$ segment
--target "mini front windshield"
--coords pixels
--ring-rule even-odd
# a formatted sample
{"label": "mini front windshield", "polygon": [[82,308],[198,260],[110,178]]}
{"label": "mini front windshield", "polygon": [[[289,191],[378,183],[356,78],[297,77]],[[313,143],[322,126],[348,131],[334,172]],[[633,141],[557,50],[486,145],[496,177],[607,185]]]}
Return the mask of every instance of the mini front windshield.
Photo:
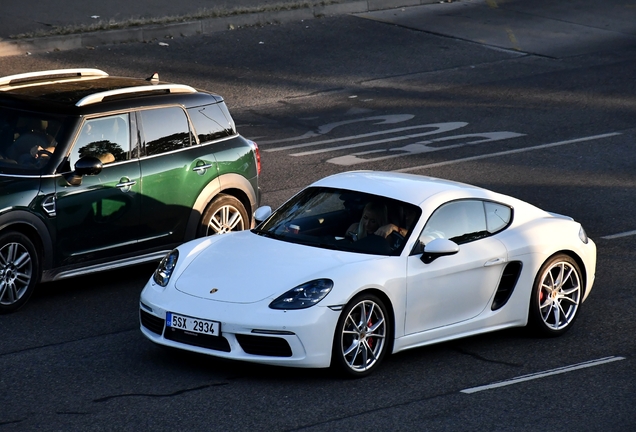
{"label": "mini front windshield", "polygon": [[381,255],[399,255],[421,213],[420,207],[385,197],[354,191],[339,189],[312,187],[304,190],[292,198],[277,210],[254,231],[258,234],[290,242],[329,249]]}
{"label": "mini front windshield", "polygon": [[28,173],[35,173],[48,164],[56,149],[63,125],[62,119],[48,114],[0,108],[0,167],[4,171],[12,171]]}

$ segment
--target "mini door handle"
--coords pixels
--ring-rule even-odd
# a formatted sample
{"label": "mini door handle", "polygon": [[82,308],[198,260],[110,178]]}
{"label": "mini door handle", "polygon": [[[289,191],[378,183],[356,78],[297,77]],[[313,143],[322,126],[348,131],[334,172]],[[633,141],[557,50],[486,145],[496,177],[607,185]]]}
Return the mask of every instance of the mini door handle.
{"label": "mini door handle", "polygon": [[117,188],[124,188],[132,186],[136,184],[136,181],[123,181],[125,182],[121,182],[116,185]]}
{"label": "mini door handle", "polygon": [[192,170],[199,173],[208,169],[212,167],[212,164],[204,164],[206,165],[195,166]]}

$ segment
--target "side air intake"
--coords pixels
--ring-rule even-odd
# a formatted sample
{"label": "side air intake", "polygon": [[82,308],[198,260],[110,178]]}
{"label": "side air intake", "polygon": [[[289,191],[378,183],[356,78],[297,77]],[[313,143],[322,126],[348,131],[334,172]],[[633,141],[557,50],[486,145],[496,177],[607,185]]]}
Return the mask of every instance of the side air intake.
{"label": "side air intake", "polygon": [[509,299],[517,283],[522,267],[521,261],[513,261],[508,263],[504,269],[503,273],[492,304],[491,309],[494,311],[504,306]]}

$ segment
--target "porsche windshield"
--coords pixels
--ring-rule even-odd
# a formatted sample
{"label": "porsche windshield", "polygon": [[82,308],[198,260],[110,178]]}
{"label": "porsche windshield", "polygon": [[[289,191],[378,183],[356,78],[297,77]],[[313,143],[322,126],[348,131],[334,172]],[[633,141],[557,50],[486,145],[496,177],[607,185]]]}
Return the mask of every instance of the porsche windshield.
{"label": "porsche windshield", "polygon": [[380,255],[399,255],[421,213],[420,208],[414,205],[384,197],[348,190],[315,187],[305,189],[283,205],[258,227],[252,232],[285,241],[323,248]]}

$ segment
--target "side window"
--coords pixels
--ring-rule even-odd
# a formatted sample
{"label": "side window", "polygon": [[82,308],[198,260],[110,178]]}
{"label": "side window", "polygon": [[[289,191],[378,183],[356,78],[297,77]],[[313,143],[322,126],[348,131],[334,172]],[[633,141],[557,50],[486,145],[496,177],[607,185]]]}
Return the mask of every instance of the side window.
{"label": "side window", "polygon": [[191,146],[191,140],[189,124],[185,112],[179,107],[170,107],[164,108],[144,110],[138,112],[141,120],[142,140],[141,156],[148,156],[160,154]]}
{"label": "side window", "polygon": [[490,202],[484,202],[485,207],[487,227],[487,231],[492,234],[502,230],[511,222],[512,210],[507,206],[501,204]]}
{"label": "side window", "polygon": [[202,106],[187,109],[200,143],[204,143],[216,139],[228,136],[232,134],[230,127],[218,104]]}
{"label": "side window", "polygon": [[130,132],[129,114],[116,115],[86,120],[83,125],[70,156],[70,162],[72,167],[81,158],[85,156],[94,156],[101,160],[103,164],[107,164],[131,159]]}
{"label": "side window", "polygon": [[424,245],[436,238],[443,238],[451,240],[459,244],[470,242],[489,235],[486,229],[486,219],[484,207],[484,202],[477,200],[462,200],[448,203],[443,205],[436,210],[429,219],[420,237],[420,242]]}

